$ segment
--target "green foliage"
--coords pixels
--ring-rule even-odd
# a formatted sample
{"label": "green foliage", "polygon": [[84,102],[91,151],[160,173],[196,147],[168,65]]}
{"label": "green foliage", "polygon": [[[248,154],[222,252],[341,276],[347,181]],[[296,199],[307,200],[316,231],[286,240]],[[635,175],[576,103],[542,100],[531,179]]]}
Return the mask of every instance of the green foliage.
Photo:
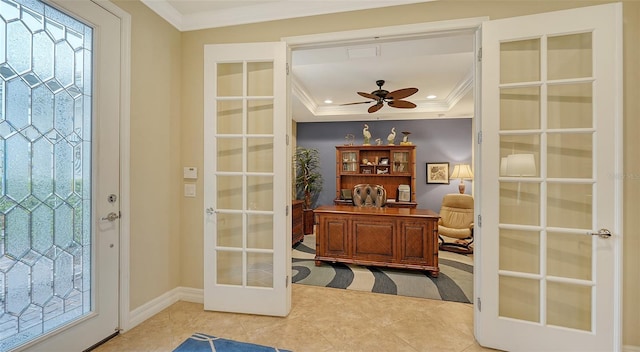
{"label": "green foliage", "polygon": [[318,149],[298,147],[296,150],[294,157],[294,162],[296,170],[295,186],[296,186],[296,197],[303,200],[305,209],[312,209],[312,207],[316,202],[322,189],[323,180],[320,171],[320,164]]}

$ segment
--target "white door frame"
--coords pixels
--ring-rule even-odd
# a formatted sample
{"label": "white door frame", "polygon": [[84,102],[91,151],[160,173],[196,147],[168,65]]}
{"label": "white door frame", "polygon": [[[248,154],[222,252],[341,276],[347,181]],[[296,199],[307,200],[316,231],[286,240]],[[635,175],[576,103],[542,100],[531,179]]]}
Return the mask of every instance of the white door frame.
{"label": "white door frame", "polygon": [[131,81],[131,15],[110,1],[106,0],[91,0],[109,11],[121,20],[121,30],[120,34],[121,48],[121,65],[120,80],[121,84],[120,95],[120,208],[121,215],[120,220],[120,266],[119,313],[119,327],[121,331],[126,331],[131,328],[130,309],[130,230],[131,223],[130,218],[131,211],[130,174],[130,127]]}
{"label": "white door frame", "polygon": [[[350,41],[361,43],[365,41],[369,41],[373,38],[385,39],[392,38],[400,40],[404,37],[410,37],[418,35],[427,35],[442,32],[465,32],[475,34],[473,52],[478,56],[481,43],[481,26],[483,22],[488,21],[489,17],[480,17],[432,22],[357,30],[280,38],[288,44],[288,47],[292,50],[336,43],[343,44]],[[480,113],[481,85],[481,62],[476,59],[474,65],[474,89],[476,93],[474,97],[474,115],[472,119],[472,136],[473,140],[472,155],[472,161],[476,174],[474,184],[480,181],[479,163],[475,159],[475,155],[480,152],[477,138],[481,125]],[[474,275],[474,296],[471,303],[476,302],[477,297],[481,296],[481,285],[478,275]],[[482,238],[478,235],[474,241],[474,251],[481,254]],[[476,186],[471,190],[474,195],[475,208],[479,210],[479,190]],[[474,268],[480,268],[479,254],[474,259]],[[474,320],[474,330],[476,325]]]}
{"label": "white door frame", "polygon": [[[130,286],[129,282],[130,272],[130,216],[131,212],[130,175],[130,130],[131,78],[131,15],[110,1],[106,0],[90,0],[107,10],[120,19],[121,23],[120,39],[121,47],[121,54],[120,63],[121,67],[120,78],[120,192],[120,208],[121,216],[119,220],[120,226],[120,249],[119,308],[119,327],[122,332],[130,329]],[[48,0],[55,2],[60,0]]]}
{"label": "white door frame", "polygon": [[121,216],[119,220],[120,224],[120,249],[119,308],[119,327],[121,331],[126,331],[131,328],[130,309],[130,228],[131,224],[130,217],[131,212],[130,173],[130,127],[131,83],[131,15],[110,1],[106,0],[90,0],[104,8],[120,19],[121,23],[120,39],[121,45],[120,100],[120,208]]}

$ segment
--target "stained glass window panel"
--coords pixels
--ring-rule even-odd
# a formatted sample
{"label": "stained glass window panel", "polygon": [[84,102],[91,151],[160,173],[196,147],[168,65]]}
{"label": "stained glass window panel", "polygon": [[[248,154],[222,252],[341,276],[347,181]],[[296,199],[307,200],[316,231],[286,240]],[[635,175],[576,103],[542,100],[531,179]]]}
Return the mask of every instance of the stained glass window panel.
{"label": "stained glass window panel", "polygon": [[1,0],[0,6],[0,81],[0,199],[0,303],[0,350],[14,349],[30,340],[86,315],[91,309],[91,161],[91,104],[92,28],[37,0]]}

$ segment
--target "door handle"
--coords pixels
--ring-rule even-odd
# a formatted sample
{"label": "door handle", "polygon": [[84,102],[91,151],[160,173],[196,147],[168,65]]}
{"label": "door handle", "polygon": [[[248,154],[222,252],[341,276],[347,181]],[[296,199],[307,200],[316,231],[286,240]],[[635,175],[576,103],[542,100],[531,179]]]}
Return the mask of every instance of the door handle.
{"label": "door handle", "polygon": [[587,234],[591,235],[592,236],[598,236],[602,238],[610,238],[612,235],[612,233],[607,229],[602,228],[596,232],[588,232]]}
{"label": "door handle", "polygon": [[120,215],[118,211],[118,213],[112,212],[110,212],[107,216],[102,218],[102,220],[107,220],[111,222],[115,221],[115,220],[120,218]]}

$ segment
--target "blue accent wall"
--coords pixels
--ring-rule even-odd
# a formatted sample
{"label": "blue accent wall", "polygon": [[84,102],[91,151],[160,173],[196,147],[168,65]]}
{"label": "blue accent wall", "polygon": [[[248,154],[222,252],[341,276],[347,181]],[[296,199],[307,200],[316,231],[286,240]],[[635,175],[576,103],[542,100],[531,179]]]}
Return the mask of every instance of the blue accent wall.
{"label": "blue accent wall", "polygon": [[[371,145],[376,138],[382,138],[383,144],[387,144],[386,137],[394,126],[396,130],[396,145],[399,145],[403,135],[401,131],[410,131],[409,139],[416,147],[416,196],[419,208],[431,209],[439,213],[442,197],[447,193],[458,193],[458,186],[459,180],[451,180],[449,184],[426,184],[426,163],[441,162],[450,162],[450,173],[456,163],[472,163],[472,119],[459,119],[397,120],[390,121],[297,123],[297,145],[301,147],[318,149],[320,155],[321,171],[324,180],[322,192],[319,197],[317,205],[332,205],[335,197],[335,146],[346,144],[345,136],[350,133],[355,136],[354,145],[362,145],[363,141],[362,130],[365,123],[369,125],[369,130],[372,134]],[[466,193],[471,194],[471,181],[464,181],[466,186]]]}

